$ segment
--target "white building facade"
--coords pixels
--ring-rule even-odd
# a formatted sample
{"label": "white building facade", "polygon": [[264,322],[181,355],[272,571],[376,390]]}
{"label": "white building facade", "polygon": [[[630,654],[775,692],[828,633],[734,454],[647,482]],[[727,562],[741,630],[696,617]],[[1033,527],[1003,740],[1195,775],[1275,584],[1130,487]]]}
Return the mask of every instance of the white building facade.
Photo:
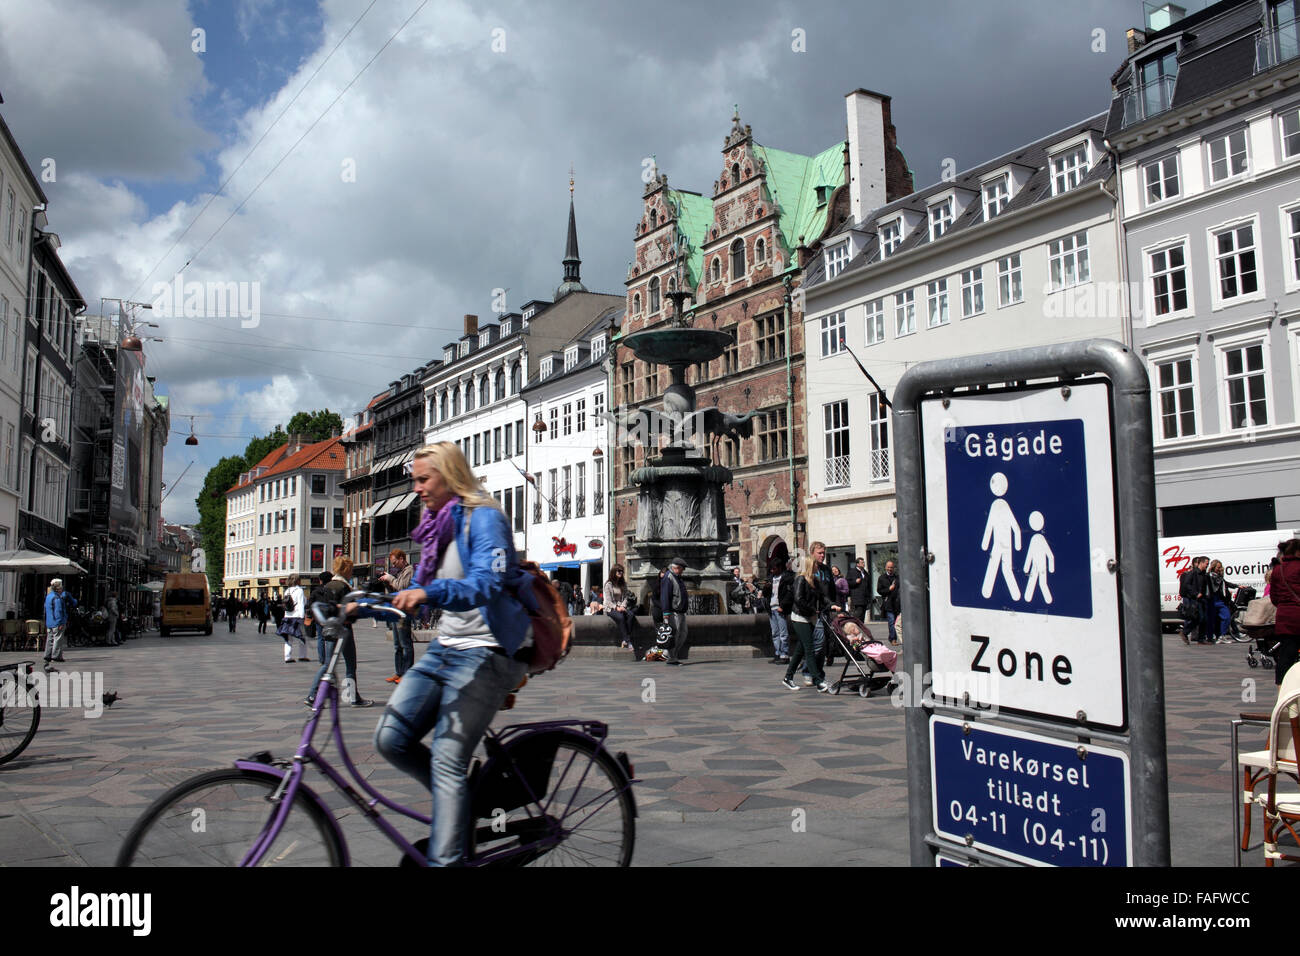
{"label": "white building facade", "polygon": [[226,547],[223,589],[240,597],[274,596],[284,590],[288,574],[313,575],[330,568],[336,554],[343,551],[345,452],[338,438],[310,444],[292,442],[270,454],[227,492]]}
{"label": "white building facade", "polygon": [[[805,272],[806,395],[809,420],[808,537],[826,543],[830,562],[846,569],[860,555],[876,575],[897,550],[892,424],[887,400],[906,369],[919,362],[1091,338],[1124,339],[1126,298],[1118,280],[1118,249],[1110,171],[1102,141],[1103,113],[864,215],[827,240],[823,257]],[[856,354],[877,385],[864,376],[848,350]]]}
{"label": "white building facade", "polygon": [[562,349],[536,357],[537,373],[525,388],[528,421],[527,470],[535,492],[527,525],[527,552],[530,559],[588,594],[608,577],[609,531],[609,426],[603,416],[608,409],[608,375],[606,367],[610,338],[611,314],[603,314]]}

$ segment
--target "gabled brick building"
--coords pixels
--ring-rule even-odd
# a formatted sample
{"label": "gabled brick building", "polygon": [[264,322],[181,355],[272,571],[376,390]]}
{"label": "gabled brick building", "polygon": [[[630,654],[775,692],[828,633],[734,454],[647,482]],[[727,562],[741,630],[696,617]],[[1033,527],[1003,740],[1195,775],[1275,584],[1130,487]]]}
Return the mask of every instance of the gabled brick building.
{"label": "gabled brick building", "polygon": [[[713,406],[732,413],[755,411],[753,435],[736,442],[724,438],[713,447],[716,462],[732,470],[736,481],[724,491],[731,560],[747,574],[765,575],[767,554],[779,539],[792,550],[805,546],[807,450],[802,307],[798,289],[802,268],[862,201],[859,191],[869,189],[866,208],[911,192],[911,174],[895,144],[888,97],[861,90],[849,95],[849,138],[811,156],[791,153],[758,144],[736,114],[722,147],[722,169],[711,196],[668,187],[667,176],[659,172],[644,188],[644,215],[636,227],[635,256],[628,273],[626,319],[614,345],[611,405],[632,409],[658,403],[669,380],[667,367],[647,366],[619,343],[630,333],[670,324],[685,289],[684,312],[696,327],[726,331],[734,342],[719,359],[689,369],[687,382],[696,388],[698,408]],[[629,477],[644,462],[645,450],[634,446],[617,447],[613,464],[615,552],[624,561],[636,527],[636,490]]]}

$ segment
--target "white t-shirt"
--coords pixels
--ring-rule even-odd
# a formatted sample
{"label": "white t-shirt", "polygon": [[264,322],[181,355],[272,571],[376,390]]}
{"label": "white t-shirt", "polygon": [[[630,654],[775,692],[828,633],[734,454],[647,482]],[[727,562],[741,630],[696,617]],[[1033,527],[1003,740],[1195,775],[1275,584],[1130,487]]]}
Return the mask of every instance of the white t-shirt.
{"label": "white t-shirt", "polygon": [[[479,607],[464,611],[442,610],[439,626],[439,641],[445,646],[455,649],[467,649],[477,647],[499,647],[499,643],[489,628]],[[459,555],[458,543],[454,540],[448,545],[437,572],[437,578],[458,579],[464,578],[464,570]]]}

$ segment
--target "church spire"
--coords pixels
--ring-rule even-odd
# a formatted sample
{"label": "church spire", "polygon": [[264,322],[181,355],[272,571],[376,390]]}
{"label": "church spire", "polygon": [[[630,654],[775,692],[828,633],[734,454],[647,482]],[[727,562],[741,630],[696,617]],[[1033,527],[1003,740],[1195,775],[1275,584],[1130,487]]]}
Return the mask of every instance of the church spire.
{"label": "church spire", "polygon": [[582,283],[580,277],[581,260],[579,254],[573,193],[574,187],[573,170],[571,165],[569,182],[570,196],[570,205],[565,253],[562,261],[564,268],[563,281],[556,291],[555,297],[556,301],[571,292],[584,292],[588,291]]}

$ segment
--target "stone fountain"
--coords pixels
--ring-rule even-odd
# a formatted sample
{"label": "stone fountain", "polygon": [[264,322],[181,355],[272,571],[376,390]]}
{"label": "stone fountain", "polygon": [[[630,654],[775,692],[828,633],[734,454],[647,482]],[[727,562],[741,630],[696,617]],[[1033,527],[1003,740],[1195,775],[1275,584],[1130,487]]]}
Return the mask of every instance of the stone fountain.
{"label": "stone fountain", "polygon": [[658,572],[678,556],[688,563],[682,577],[689,586],[692,614],[727,613],[727,591],[733,576],[723,565],[729,545],[722,487],[734,480],[730,470],[715,463],[706,451],[720,435],[737,439],[752,435],[751,412],[735,416],[712,408],[697,411],[695,390],[686,383],[686,367],[718,358],[731,341],[727,333],[695,328],[679,321],[673,325],[631,334],[623,342],[639,359],[652,364],[669,366],[672,382],[664,394],[662,410],[642,409],[634,414],[621,407],[609,416],[618,427],[617,441],[639,443],[646,448],[646,464],[632,473],[631,480],[639,488],[635,542],[628,557],[627,577],[640,598],[658,584]]}

